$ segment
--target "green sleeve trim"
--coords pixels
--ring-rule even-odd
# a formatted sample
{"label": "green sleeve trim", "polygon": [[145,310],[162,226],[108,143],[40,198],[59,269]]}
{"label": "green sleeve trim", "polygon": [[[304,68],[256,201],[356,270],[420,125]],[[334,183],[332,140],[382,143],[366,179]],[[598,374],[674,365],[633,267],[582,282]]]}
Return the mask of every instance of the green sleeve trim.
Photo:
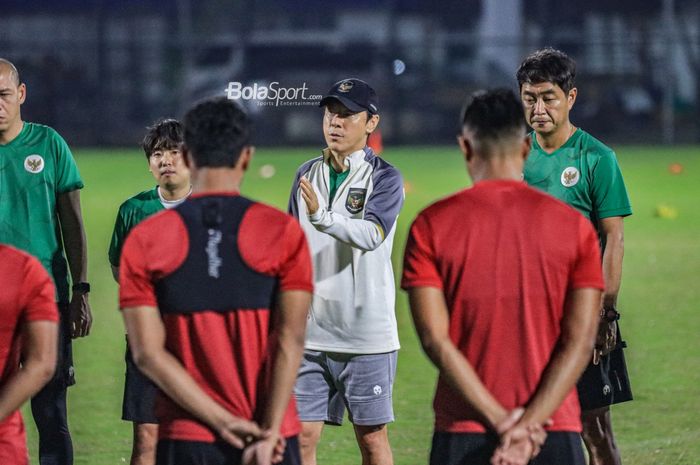
{"label": "green sleeve trim", "polygon": [[603,210],[598,212],[598,218],[600,219],[618,216],[623,217],[632,215],[631,207],[622,207],[622,208]]}
{"label": "green sleeve trim", "polygon": [[62,187],[64,188],[57,191],[59,195],[60,194],[70,192],[84,188],[84,185],[82,181],[78,181],[73,183]]}

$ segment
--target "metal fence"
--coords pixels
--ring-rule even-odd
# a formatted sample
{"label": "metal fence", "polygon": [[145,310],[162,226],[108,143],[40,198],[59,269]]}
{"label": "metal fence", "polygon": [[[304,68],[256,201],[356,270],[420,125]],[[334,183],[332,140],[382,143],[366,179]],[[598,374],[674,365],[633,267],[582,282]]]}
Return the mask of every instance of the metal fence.
{"label": "metal fence", "polygon": [[[577,59],[579,96],[571,119],[609,142],[648,143],[695,143],[700,141],[700,9],[693,1],[674,6],[674,1],[659,2],[655,15],[635,16],[618,11],[590,10],[573,22],[529,15],[521,0],[444,2],[456,12],[459,4],[475,7],[457,21],[445,12],[432,14],[425,7],[404,9],[401,2],[359,2],[359,6],[333,9],[324,19],[304,8],[291,9],[285,2],[236,2],[175,0],[168,9],[158,8],[159,2],[129,2],[126,8],[116,8],[109,2],[99,2],[95,8],[52,11],[49,3],[37,11],[17,5],[0,18],[0,55],[14,61],[29,89],[23,117],[54,126],[74,145],[136,145],[146,126],[159,117],[180,116],[197,98],[225,94],[230,81],[242,88],[303,89],[306,97],[322,94],[338,79],[354,75],[372,83],[378,92],[382,110],[382,128],[385,141],[396,144],[451,143],[457,128],[456,119],[463,100],[476,89],[498,86],[515,87],[515,69],[524,55],[547,44],[562,49]],[[242,100],[256,120],[257,145],[321,145],[320,114],[313,98],[302,99],[300,94],[286,101]]]}

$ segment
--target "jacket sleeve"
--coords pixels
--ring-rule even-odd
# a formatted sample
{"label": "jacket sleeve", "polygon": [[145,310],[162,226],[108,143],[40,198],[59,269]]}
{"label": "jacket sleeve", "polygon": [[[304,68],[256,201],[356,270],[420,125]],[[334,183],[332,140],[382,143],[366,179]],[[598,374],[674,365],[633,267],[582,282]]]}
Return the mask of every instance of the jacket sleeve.
{"label": "jacket sleeve", "polygon": [[387,165],[376,170],[373,176],[374,188],[372,193],[367,200],[363,219],[348,218],[325,209],[320,209],[313,215],[309,216],[310,223],[318,230],[328,234],[340,241],[348,244],[353,247],[366,251],[375,250],[384,240],[395,224],[404,199],[403,182],[400,173],[393,167]]}
{"label": "jacket sleeve", "polygon": [[309,216],[309,221],[317,230],[330,235],[336,239],[353,247],[366,251],[371,251],[375,249],[383,242],[384,238],[379,225],[369,220],[348,218],[322,208],[321,208],[314,214]]}

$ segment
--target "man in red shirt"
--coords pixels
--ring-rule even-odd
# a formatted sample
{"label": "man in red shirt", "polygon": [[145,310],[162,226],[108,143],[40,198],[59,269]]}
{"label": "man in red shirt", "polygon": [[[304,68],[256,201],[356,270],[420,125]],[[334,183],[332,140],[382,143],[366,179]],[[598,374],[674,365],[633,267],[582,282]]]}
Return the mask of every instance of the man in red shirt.
{"label": "man in red shirt", "polygon": [[156,415],[160,423],[156,464],[239,464],[300,464],[297,437],[301,427],[291,393],[303,350],[305,324],[312,291],[312,267],[306,239],[297,221],[282,212],[239,195],[240,185],[253,153],[250,119],[236,103],[225,99],[213,99],[194,106],[185,117],[184,153],[192,174],[193,193],[189,200],[173,209],[151,216],[133,229],[125,243],[120,260],[120,304],[124,314],[130,344],[137,366],[158,385],[164,395],[156,401]]}
{"label": "man in red shirt", "polygon": [[2,285],[0,292],[0,464],[25,465],[29,463],[24,426],[19,407],[46,384],[52,377],[56,367],[58,323],[58,312],[55,300],[55,288],[50,277],[37,259],[10,246],[0,244],[0,281]]}
{"label": "man in red shirt", "polygon": [[[522,167],[531,145],[517,97],[508,90],[476,94],[462,114],[462,132],[458,139],[475,186],[435,203],[419,214],[412,226],[406,248],[402,287],[408,291],[414,322],[426,353],[441,372],[434,401],[436,419],[430,464],[525,464],[539,452],[532,464],[584,464],[579,434],[581,427],[579,406],[574,385],[584,368],[593,345],[603,282],[596,234],[588,221],[571,207],[522,183]],[[547,423],[547,438],[539,451],[545,433],[540,429]]]}

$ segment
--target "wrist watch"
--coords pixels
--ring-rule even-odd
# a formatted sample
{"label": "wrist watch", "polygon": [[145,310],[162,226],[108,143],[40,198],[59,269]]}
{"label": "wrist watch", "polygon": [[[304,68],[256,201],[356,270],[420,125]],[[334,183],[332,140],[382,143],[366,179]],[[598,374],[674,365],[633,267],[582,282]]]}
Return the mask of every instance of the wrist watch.
{"label": "wrist watch", "polygon": [[72,285],[72,292],[75,293],[89,293],[90,291],[90,284],[87,282],[79,282]]}
{"label": "wrist watch", "polygon": [[602,319],[609,322],[613,322],[619,320],[620,318],[620,314],[616,309],[615,307],[607,307],[609,308],[605,308],[601,309],[601,315],[600,313],[601,319]]}

